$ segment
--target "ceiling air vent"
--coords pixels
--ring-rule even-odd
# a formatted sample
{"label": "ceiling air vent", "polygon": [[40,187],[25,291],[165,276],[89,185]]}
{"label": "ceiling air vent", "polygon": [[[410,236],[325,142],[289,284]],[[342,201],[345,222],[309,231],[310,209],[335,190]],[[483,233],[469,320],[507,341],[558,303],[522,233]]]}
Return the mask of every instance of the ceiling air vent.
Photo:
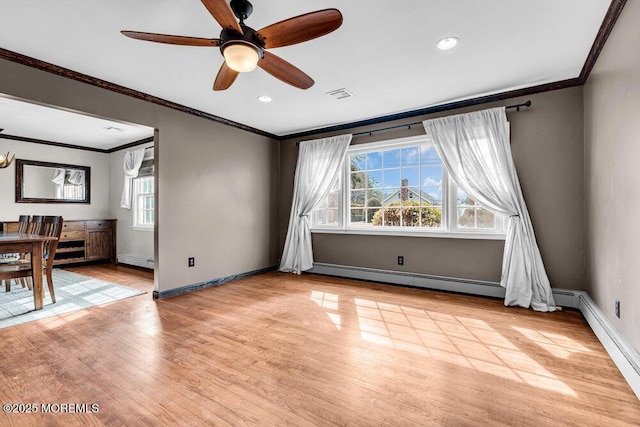
{"label": "ceiling air vent", "polygon": [[338,100],[347,98],[352,97],[355,95],[343,87],[342,89],[337,89],[326,93],[331,96]]}

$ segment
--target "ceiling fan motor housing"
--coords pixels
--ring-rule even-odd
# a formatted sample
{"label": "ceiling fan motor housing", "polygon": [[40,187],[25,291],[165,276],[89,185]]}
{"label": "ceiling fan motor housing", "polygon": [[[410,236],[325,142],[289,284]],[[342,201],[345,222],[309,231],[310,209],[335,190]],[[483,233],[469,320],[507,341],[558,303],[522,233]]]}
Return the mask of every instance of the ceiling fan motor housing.
{"label": "ceiling fan motor housing", "polygon": [[238,44],[247,44],[254,48],[257,52],[260,59],[264,58],[264,44],[257,34],[255,30],[245,25],[241,25],[244,34],[241,34],[230,28],[223,29],[220,35],[220,49],[221,53],[224,53],[225,48],[231,45]]}

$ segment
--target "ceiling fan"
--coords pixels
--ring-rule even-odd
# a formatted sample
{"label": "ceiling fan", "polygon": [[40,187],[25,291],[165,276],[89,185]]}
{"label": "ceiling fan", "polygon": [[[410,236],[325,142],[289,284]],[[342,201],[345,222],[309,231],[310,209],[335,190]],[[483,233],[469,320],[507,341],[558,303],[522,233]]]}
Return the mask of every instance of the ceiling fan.
{"label": "ceiling fan", "polygon": [[281,21],[258,30],[245,26],[244,21],[252,14],[253,5],[248,0],[231,0],[230,4],[225,0],[201,0],[213,18],[223,27],[219,38],[204,38],[129,31],[120,31],[123,35],[135,39],[177,45],[219,47],[225,59],[216,77],[213,87],[214,91],[225,90],[231,86],[240,72],[250,72],[258,66],[268,73],[286,83],[301,89],[307,89],[314,84],[313,79],[296,67],[278,56],[266,51],[269,49],[293,45],[328,34],[340,27],[342,23],[342,14],[336,9],[325,9],[301,15]]}

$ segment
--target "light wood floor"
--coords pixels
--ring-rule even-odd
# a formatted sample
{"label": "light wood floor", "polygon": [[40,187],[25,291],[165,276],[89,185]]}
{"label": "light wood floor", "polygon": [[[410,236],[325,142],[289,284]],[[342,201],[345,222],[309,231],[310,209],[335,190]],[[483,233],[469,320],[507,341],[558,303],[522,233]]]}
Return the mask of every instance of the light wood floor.
{"label": "light wood floor", "polygon": [[[502,301],[395,287],[313,275],[298,276],[273,272],[160,301],[152,300],[151,293],[60,317],[56,322],[40,321],[0,330],[0,402],[5,403],[55,403],[99,404],[99,411],[91,414],[0,414],[0,425],[150,425],[286,425],[391,426],[466,425],[517,426],[562,425],[591,426],[637,425],[640,421],[640,404],[578,311],[543,313],[502,306]],[[76,272],[152,291],[152,275],[138,270],[105,265],[75,268]]]}

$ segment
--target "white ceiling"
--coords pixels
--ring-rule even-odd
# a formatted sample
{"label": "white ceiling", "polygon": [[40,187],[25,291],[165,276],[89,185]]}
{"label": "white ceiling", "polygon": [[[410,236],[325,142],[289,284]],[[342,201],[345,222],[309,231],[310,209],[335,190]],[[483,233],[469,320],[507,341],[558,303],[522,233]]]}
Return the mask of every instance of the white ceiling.
{"label": "white ceiling", "polygon": [[[286,85],[260,69],[240,75],[229,90],[212,92],[212,84],[223,59],[218,48],[177,46],[133,40],[120,35],[120,29],[211,38],[219,37],[220,27],[199,0],[39,0],[0,0],[3,20],[0,30],[0,47],[278,135],[282,135],[404,112],[454,101],[578,77],[608,8],[610,0],[471,0],[337,1],[253,0],[254,11],[245,24],[257,29],[290,17],[325,8],[338,8],[345,20],[338,30],[326,36],[297,45],[270,50],[300,68],[315,80],[315,85],[306,91]],[[443,52],[436,49],[436,42],[444,36],[457,36],[461,42],[454,50]],[[337,100],[326,93],[339,88],[347,88],[355,97]],[[265,104],[256,100],[259,95],[272,96],[273,102]]]}
{"label": "white ceiling", "polygon": [[150,127],[118,121],[108,120],[59,108],[54,108],[31,102],[26,102],[11,97],[0,95],[0,129],[3,129],[0,138],[4,135],[18,136],[51,142],[61,143],[104,150],[108,150],[147,138],[153,137],[154,129]]}

